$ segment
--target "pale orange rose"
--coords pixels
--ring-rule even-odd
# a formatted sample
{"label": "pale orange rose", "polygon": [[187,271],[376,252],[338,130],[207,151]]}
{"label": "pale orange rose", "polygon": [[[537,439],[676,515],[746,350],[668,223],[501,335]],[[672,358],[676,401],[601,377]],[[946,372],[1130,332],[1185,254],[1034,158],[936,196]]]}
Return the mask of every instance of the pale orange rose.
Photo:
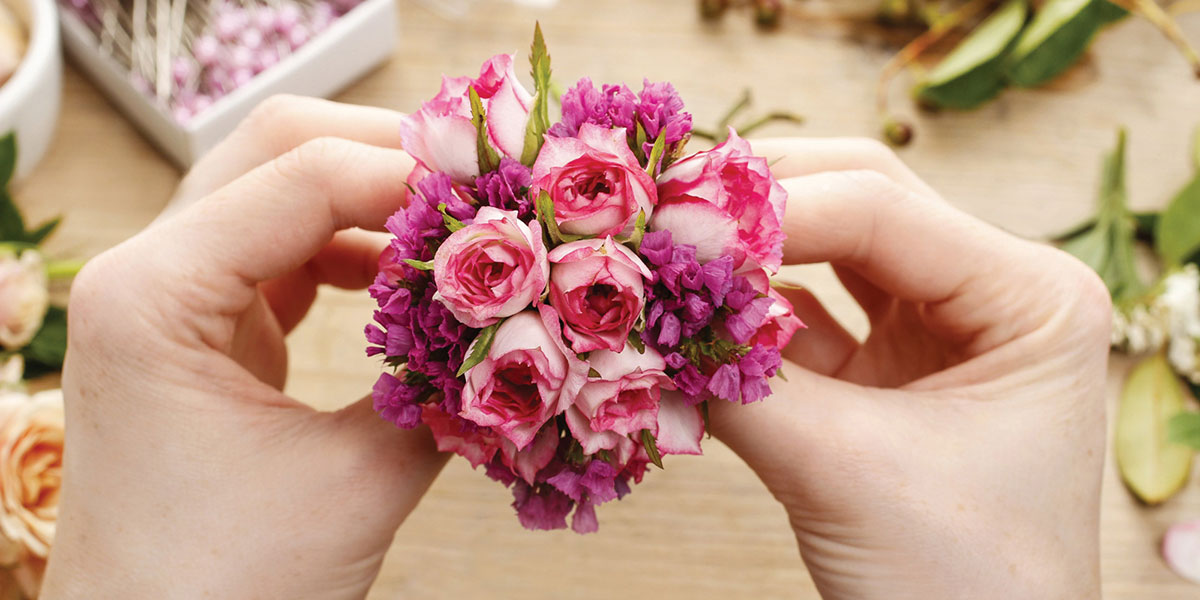
{"label": "pale orange rose", "polygon": [[61,390],[50,390],[29,396],[16,392],[0,393],[0,534],[19,545],[23,556],[46,559],[54,536],[62,474],[62,455],[64,436],[63,400]]}
{"label": "pale orange rose", "polygon": [[24,250],[18,257],[12,250],[0,251],[0,345],[9,350],[18,350],[29,343],[41,327],[49,305],[49,297],[46,267],[40,254],[33,250]]}

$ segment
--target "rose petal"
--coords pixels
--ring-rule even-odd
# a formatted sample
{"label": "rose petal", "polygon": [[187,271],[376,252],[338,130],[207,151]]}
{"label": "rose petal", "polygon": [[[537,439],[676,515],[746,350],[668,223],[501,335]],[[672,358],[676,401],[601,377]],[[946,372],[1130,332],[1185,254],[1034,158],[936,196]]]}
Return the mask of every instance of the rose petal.
{"label": "rose petal", "polygon": [[698,407],[688,406],[679,393],[663,389],[658,414],[657,446],[661,454],[688,454],[697,455],[702,454],[700,442],[704,431],[703,420]]}
{"label": "rose petal", "polygon": [[1168,565],[1175,573],[1188,580],[1200,584],[1200,519],[1178,523],[1171,526],[1164,536],[1162,544],[1162,552],[1164,559]]}

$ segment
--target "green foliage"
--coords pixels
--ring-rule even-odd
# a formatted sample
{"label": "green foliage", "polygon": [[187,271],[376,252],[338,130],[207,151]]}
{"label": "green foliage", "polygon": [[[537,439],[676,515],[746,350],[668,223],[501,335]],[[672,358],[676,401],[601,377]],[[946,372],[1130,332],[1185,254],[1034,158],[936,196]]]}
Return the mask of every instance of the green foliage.
{"label": "green foliage", "polygon": [[1196,412],[1187,411],[1176,414],[1168,423],[1168,440],[1173,443],[1187,446],[1200,452],[1200,413]]}
{"label": "green foliage", "polygon": [[549,103],[554,94],[551,78],[551,61],[539,23],[536,23],[530,57],[531,71],[535,87],[535,93],[532,107],[527,125],[521,161],[528,166],[532,166],[537,157],[544,142],[544,134],[550,128],[549,113]]}
{"label": "green foliage", "polygon": [[500,325],[499,322],[482,329],[477,336],[470,348],[469,354],[462,365],[457,371],[456,376],[461,377],[469,370],[480,363],[486,358]]}
{"label": "green foliage", "polygon": [[1028,17],[1027,0],[1010,0],[976,28],[932,70],[916,90],[917,96],[926,103],[945,108],[960,109],[974,108],[999,94],[1007,85],[1004,70],[1004,58],[1013,47]]}
{"label": "green foliage", "polygon": [[420,271],[432,271],[434,267],[433,261],[421,261],[414,259],[401,259],[404,263],[413,268]]}
{"label": "green foliage", "polygon": [[1036,87],[1048,81],[1074,64],[1090,44],[1095,34],[1103,27],[1126,16],[1129,12],[1107,0],[1049,0],[1037,12],[1032,21],[1017,40],[1006,62],[1006,76],[1013,84],[1023,87]]}
{"label": "green foliage", "polygon": [[560,231],[556,220],[555,209],[553,201],[546,190],[542,190],[535,205],[536,212],[538,220],[544,229],[552,244],[556,245],[560,243],[582,240],[584,236],[573,234],[567,234]]}
{"label": "green foliage", "polygon": [[1155,234],[1157,251],[1168,267],[1181,265],[1200,252],[1200,173],[1173,198],[1158,220]]}
{"label": "green foliage", "polygon": [[651,463],[661,469],[663,468],[662,459],[656,444],[656,438],[647,428],[641,431],[641,439],[644,447],[649,457]]}
{"label": "green foliage", "polygon": [[1138,276],[1134,260],[1134,251],[1136,224],[1127,207],[1124,158],[1126,135],[1122,129],[1118,135],[1117,146],[1110,155],[1106,156],[1103,162],[1098,214],[1095,226],[1065,240],[1062,247],[1091,267],[1102,277],[1115,302],[1134,300],[1145,290],[1145,285]]}
{"label": "green foliage", "polygon": [[51,306],[44,318],[43,325],[29,344],[21,352],[26,362],[26,375],[30,376],[41,373],[61,370],[67,347],[67,317],[66,310],[59,307]]}
{"label": "green foliage", "polygon": [[482,103],[477,91],[472,86],[468,88],[472,115],[472,122],[477,132],[477,150],[480,172],[485,173],[497,170],[500,159],[497,152],[491,146],[489,142],[487,119]]}

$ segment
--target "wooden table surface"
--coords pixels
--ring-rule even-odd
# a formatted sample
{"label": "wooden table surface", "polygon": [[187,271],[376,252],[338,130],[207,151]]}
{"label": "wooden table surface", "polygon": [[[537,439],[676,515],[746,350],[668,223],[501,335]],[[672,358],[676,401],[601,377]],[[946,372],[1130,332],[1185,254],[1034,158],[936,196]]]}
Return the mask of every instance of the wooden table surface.
{"label": "wooden table surface", "polygon": [[[371,598],[608,598],[614,592],[657,598],[817,598],[781,510],[753,474],[720,442],[707,440],[705,457],[673,457],[665,472],[653,472],[627,499],[601,507],[599,534],[529,533],[520,528],[511,510],[509,492],[455,458],[398,535]],[[670,80],[678,87],[699,125],[711,127],[744,86],[753,87],[758,109],[790,109],[809,118],[804,127],[774,126],[767,134],[816,136],[876,134],[872,95],[877,74],[893,48],[858,30],[790,19],[778,33],[760,34],[743,13],[711,26],[697,20],[694,0],[563,1],[551,9],[520,8],[499,0],[482,0],[465,19],[448,18],[413,0],[400,0],[400,40],[393,60],[343,93],[340,101],[412,110],[436,91],[440,74],[470,74],[491,54],[517,51],[524,57],[535,18],[542,21],[560,82],[587,75],[598,81]],[[1111,148],[1118,125],[1129,127],[1129,186],[1135,207],[1160,208],[1191,174],[1186,155],[1190,131],[1200,120],[1200,87],[1175,51],[1145,22],[1128,19],[1103,35],[1084,64],[1045,90],[1011,91],[978,112],[915,116],[901,83],[894,88],[894,106],[917,119],[918,137],[901,155],[914,169],[958,207],[1020,235],[1043,236],[1074,224],[1092,211],[1101,152]],[[74,68],[67,68],[58,134],[47,157],[15,195],[34,220],[62,213],[67,217],[50,250],[61,255],[91,257],[147,225],[169,198],[181,174],[152,148]],[[1156,552],[1161,534],[1175,520],[1200,517],[1200,487],[1195,482],[1163,507],[1140,508],[1122,488],[1110,459],[1104,485],[1102,554],[1105,592],[1108,599],[1200,599],[1200,587],[1186,583],[1166,569]],[[361,332],[374,306],[365,293],[323,292],[311,315],[289,340],[293,373],[287,391],[315,405],[332,409],[364,395],[375,379],[379,365],[364,356]],[[825,268],[813,267],[797,272],[857,334],[865,331],[865,320]],[[1110,414],[1128,363],[1117,359],[1108,378]],[[1183,28],[1200,43],[1200,18],[1188,17]]]}

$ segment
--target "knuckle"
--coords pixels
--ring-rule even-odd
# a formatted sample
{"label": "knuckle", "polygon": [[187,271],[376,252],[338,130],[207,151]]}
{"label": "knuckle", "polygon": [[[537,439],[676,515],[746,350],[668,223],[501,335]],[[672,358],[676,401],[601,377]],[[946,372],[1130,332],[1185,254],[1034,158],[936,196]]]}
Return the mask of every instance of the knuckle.
{"label": "knuckle", "polygon": [[301,115],[308,100],[299,96],[283,94],[277,94],[269,97],[257,104],[239,126],[240,130],[258,136],[270,136],[281,130],[294,120],[299,113]]}
{"label": "knuckle", "polygon": [[889,165],[903,164],[901,160],[891,147],[884,143],[878,140],[869,138],[853,138],[849,142],[857,155],[861,156],[867,164],[873,164],[882,166]]}
{"label": "knuckle", "polygon": [[113,283],[121,279],[119,261],[116,250],[110,250],[90,260],[76,276],[71,286],[71,292],[68,304],[68,334],[72,342],[89,340],[98,329],[110,322],[108,307],[120,305],[120,300],[117,296],[123,287]]}

